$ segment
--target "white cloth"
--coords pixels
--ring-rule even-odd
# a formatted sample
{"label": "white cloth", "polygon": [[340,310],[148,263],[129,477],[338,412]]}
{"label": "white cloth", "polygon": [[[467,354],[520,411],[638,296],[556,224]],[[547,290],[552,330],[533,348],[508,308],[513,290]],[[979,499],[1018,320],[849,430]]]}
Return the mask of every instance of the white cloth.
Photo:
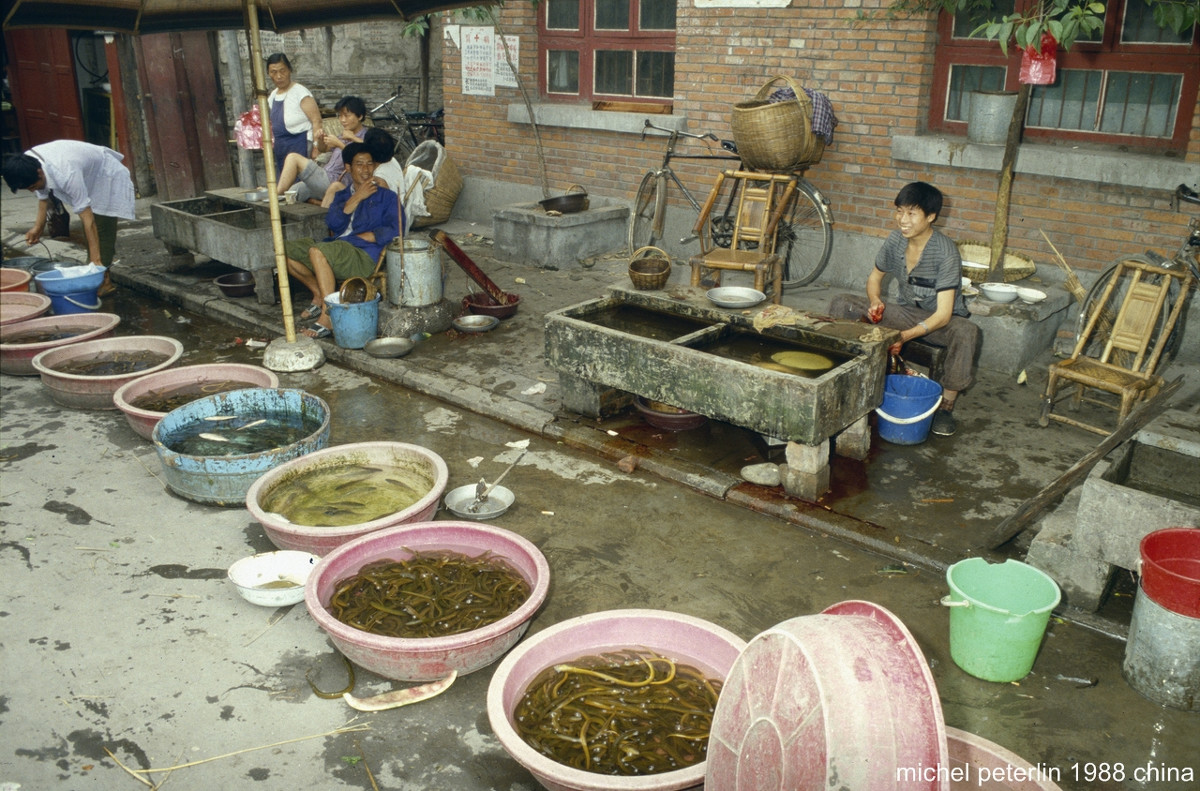
{"label": "white cloth", "polygon": [[73,140],[58,140],[31,148],[26,153],[38,159],[46,180],[46,186],[35,193],[39,199],[46,200],[50,189],[76,213],[89,208],[97,215],[135,219],[135,190],[128,170],[122,163],[123,155],[106,147]]}
{"label": "white cloth", "polygon": [[384,163],[377,165],[374,175],[384,180],[397,195],[404,207],[405,227],[402,232],[407,234],[416,218],[428,215],[423,196],[425,187],[433,185],[430,178],[427,185],[422,182],[419,175],[428,173],[412,166],[403,170],[397,159],[393,158]]}
{"label": "white cloth", "polygon": [[293,82],[283,94],[279,94],[278,88],[271,91],[268,98],[270,104],[276,101],[283,101],[284,123],[288,131],[294,134],[306,131],[310,142],[313,138],[313,132],[311,122],[301,106],[302,100],[307,97],[312,97],[312,93],[303,85]]}

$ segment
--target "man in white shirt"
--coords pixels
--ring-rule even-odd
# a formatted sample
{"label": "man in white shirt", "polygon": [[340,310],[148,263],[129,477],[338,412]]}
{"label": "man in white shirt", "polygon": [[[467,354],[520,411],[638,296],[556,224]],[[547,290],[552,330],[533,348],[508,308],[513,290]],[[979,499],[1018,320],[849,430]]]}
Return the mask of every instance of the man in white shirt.
{"label": "man in white shirt", "polygon": [[[123,155],[108,148],[75,140],[57,140],[34,147],[5,161],[3,169],[4,180],[13,192],[23,188],[34,192],[39,201],[35,223],[25,236],[26,244],[33,245],[39,241],[45,229],[51,194],[70,206],[81,219],[87,242],[89,261],[109,268],[115,255],[116,226],[118,218],[134,219],[135,193],[129,171],[122,163]],[[99,294],[109,293],[113,288],[107,272]]]}

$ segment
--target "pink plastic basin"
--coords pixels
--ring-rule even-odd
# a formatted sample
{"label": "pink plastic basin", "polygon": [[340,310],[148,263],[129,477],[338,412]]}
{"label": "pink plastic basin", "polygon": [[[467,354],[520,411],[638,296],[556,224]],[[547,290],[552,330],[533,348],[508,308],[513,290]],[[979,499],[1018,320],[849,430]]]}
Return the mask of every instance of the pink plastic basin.
{"label": "pink plastic basin", "polygon": [[166,392],[192,385],[207,383],[237,382],[247,387],[278,388],[280,379],[272,372],[259,366],[228,363],[214,363],[173,368],[142,376],[121,386],[113,395],[114,404],[125,416],[130,427],[143,438],[151,439],[154,427],[165,413],[137,408],[131,403],[153,392]]}
{"label": "pink plastic basin", "polygon": [[[347,659],[368,670],[394,680],[423,682],[443,678],[452,669],[463,675],[492,664],[519,640],[549,591],[550,571],[544,555],[530,542],[517,534],[492,526],[473,522],[439,521],[404,525],[380,530],[335,548],[318,563],[306,582],[305,601],[309,613]],[[382,560],[405,560],[414,552],[448,550],[475,557],[489,551],[502,558],[527,580],[532,590],[528,599],[510,615],[485,627],[468,632],[437,638],[411,639],[380,636],[348,626],[332,616],[327,607],[338,583],[356,575],[364,565]]]}
{"label": "pink plastic basin", "polygon": [[32,278],[31,273],[21,269],[0,267],[0,292],[28,291],[28,285]]}
{"label": "pink plastic basin", "polygon": [[0,292],[0,326],[7,325],[32,319],[42,315],[49,311],[51,306],[51,300],[47,295],[17,291],[15,292]]}
{"label": "pink plastic basin", "polygon": [[[116,314],[104,313],[82,313],[38,317],[25,321],[0,327],[0,373],[31,376],[39,373],[32,367],[32,358],[43,351],[85,341],[110,337],[113,331],[121,320]],[[33,331],[72,332],[72,336],[54,340],[31,343],[13,343],[8,340],[15,335]]]}
{"label": "pink plastic basin", "polygon": [[970,789],[982,789],[986,791],[1061,791],[1060,787],[1050,778],[1050,773],[1044,768],[1040,771],[1026,760],[995,743],[974,734],[950,727],[946,727],[949,754],[950,786],[951,791],[966,791]]}
{"label": "pink plastic basin", "polygon": [[[715,678],[724,679],[747,643],[721,627],[698,618],[668,611],[632,609],[605,611],[569,619],[530,636],[501,662],[488,685],[487,708],[490,724],[505,750],[549,791],[674,791],[703,788],[706,761],[684,769],[652,775],[622,777],[599,774],[569,767],[544,756],[526,744],[513,727],[512,713],[531,681],[547,667],[587,655],[626,649],[647,649],[691,665]],[[708,786],[713,789],[727,788],[722,786]]]}
{"label": "pink plastic basin", "polygon": [[[112,397],[118,388],[133,380],[172,366],[182,356],[183,346],[178,340],[164,336],[125,336],[77,343],[44,351],[33,357],[32,363],[55,402],[67,407],[85,409],[117,409]],[[83,376],[56,371],[56,367],[74,360],[92,358],[100,354],[114,352],[149,352],[168,356],[166,360],[147,369],[126,374],[103,376]]]}
{"label": "pink plastic basin", "polygon": [[[448,482],[448,470],[443,459],[431,450],[407,443],[380,441],[341,445],[303,455],[271,470],[255,481],[247,491],[246,504],[252,516],[262,525],[267,536],[278,548],[303,551],[322,556],[346,542],[388,527],[425,521],[433,516]],[[292,523],[281,515],[263,510],[260,503],[272,490],[320,467],[348,466],[381,465],[398,467],[413,474],[428,484],[429,491],[410,507],[371,521],[338,527],[310,526]]]}
{"label": "pink plastic basin", "polygon": [[756,636],[732,668],[717,705],[708,751],[707,788],[743,791],[774,789],[888,789],[892,791],[949,791],[947,778],[900,778],[897,767],[944,767],[948,758],[944,721],[936,686],[919,648],[903,624],[886,609],[866,601],[846,601],[829,607],[821,613],[788,620]]}

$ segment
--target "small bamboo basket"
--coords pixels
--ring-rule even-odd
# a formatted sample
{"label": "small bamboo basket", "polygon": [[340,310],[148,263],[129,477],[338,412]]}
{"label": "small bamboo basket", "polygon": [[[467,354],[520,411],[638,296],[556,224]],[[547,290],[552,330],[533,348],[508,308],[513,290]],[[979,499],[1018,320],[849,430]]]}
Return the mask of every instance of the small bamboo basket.
{"label": "small bamboo basket", "polygon": [[[991,259],[991,248],[989,244],[975,241],[960,241],[956,243],[963,261],[969,261],[982,264],[984,268],[964,267],[962,274],[974,282],[987,282],[989,271],[987,267]],[[1036,273],[1036,266],[1032,259],[1006,251],[1002,260],[1003,282],[1014,282],[1025,278]]]}
{"label": "small bamboo basket", "polygon": [[651,246],[646,246],[638,250],[631,256],[628,271],[630,277],[635,287],[640,290],[654,290],[663,288],[669,278],[671,271],[671,262],[669,256],[661,249]]}

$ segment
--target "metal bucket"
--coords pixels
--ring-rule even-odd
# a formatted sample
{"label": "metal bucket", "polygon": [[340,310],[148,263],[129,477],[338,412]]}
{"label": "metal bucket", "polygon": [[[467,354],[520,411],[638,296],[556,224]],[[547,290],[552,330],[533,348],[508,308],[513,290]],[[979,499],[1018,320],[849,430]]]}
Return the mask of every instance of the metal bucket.
{"label": "metal bucket", "polygon": [[969,93],[970,104],[968,115],[967,137],[970,142],[995,145],[1003,145],[1006,141],[1017,98],[1016,92],[1006,92],[978,91]]}
{"label": "metal bucket", "polygon": [[1177,613],[1155,602],[1140,584],[1135,599],[1122,669],[1124,678],[1130,686],[1147,698],[1157,703],[1186,711],[1200,711],[1200,619]]}
{"label": "metal bucket", "polygon": [[386,256],[387,268],[387,295],[390,304],[407,307],[418,307],[436,304],[443,297],[443,282],[441,262],[437,249],[431,241],[422,239],[408,239],[403,241],[402,251],[398,240],[389,246]]}

